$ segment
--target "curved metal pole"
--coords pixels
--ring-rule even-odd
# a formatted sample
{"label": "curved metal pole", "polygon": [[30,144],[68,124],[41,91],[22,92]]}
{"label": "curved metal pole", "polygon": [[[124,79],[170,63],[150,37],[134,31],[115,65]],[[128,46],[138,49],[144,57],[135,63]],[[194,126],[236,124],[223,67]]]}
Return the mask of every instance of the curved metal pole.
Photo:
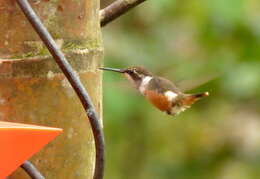
{"label": "curved metal pole", "polygon": [[61,51],[57,46],[55,42],[49,33],[31,7],[27,0],[16,0],[18,4],[27,18],[29,20],[33,27],[52,55],[54,59],[67,78],[73,88],[78,96],[85,110],[91,125],[95,142],[96,155],[96,159],[94,175],[93,179],[102,179],[104,171],[104,137],[102,128],[93,104],[87,92],[81,82],[76,72],[72,68]]}
{"label": "curved metal pole", "polygon": [[115,0],[115,1],[103,9],[99,11],[100,17],[100,23],[102,27],[119,17],[127,12],[131,9],[142,3],[147,0]]}
{"label": "curved metal pole", "polygon": [[21,169],[22,167],[32,179],[45,179],[44,175],[43,177],[42,175],[35,167],[30,161],[26,161],[21,165]]}

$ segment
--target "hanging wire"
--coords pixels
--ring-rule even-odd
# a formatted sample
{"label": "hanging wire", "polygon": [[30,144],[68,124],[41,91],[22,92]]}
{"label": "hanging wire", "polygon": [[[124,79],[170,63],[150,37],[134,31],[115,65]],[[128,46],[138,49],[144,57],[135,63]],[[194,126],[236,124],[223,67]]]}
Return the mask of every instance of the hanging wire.
{"label": "hanging wire", "polygon": [[103,132],[98,116],[96,112],[93,104],[87,92],[81,82],[76,72],[72,68],[61,51],[57,46],[55,42],[34,11],[30,5],[27,0],[16,0],[18,4],[29,21],[33,27],[52,55],[54,59],[62,71],[65,75],[78,96],[85,110],[91,125],[92,130],[95,142],[96,156],[95,168],[94,175],[93,179],[102,179],[104,174],[104,136]]}

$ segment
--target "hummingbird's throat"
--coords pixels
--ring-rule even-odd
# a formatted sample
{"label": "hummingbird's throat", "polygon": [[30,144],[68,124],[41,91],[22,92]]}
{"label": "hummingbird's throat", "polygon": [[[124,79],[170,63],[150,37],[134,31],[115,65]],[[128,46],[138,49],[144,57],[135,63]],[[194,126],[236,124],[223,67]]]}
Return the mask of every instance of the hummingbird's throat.
{"label": "hummingbird's throat", "polygon": [[148,86],[150,81],[151,81],[153,77],[149,76],[147,76],[142,79],[140,84],[138,88],[139,88],[139,91],[143,94],[144,94],[146,89],[147,89],[147,85]]}
{"label": "hummingbird's throat", "polygon": [[129,75],[128,73],[124,73],[125,77],[132,83],[134,87],[138,89],[143,95],[149,83],[152,79],[154,77],[148,76],[147,76],[143,78],[139,77],[141,78],[138,77],[138,78],[134,76]]}
{"label": "hummingbird's throat", "polygon": [[124,74],[124,75],[130,82],[134,87],[138,88],[138,86],[131,76],[129,74],[125,73]]}

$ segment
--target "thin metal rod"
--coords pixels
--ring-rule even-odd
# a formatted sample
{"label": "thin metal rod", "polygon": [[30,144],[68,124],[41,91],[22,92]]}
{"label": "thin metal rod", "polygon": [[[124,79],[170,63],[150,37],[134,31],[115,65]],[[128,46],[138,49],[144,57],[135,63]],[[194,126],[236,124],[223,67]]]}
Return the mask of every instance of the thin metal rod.
{"label": "thin metal rod", "polygon": [[100,17],[100,23],[102,27],[119,17],[127,12],[131,9],[142,3],[147,0],[115,0],[115,1],[103,9],[99,11]]}
{"label": "thin metal rod", "polygon": [[76,72],[72,68],[61,51],[57,46],[55,42],[49,33],[40,20],[31,7],[27,0],[16,0],[25,15],[32,25],[35,30],[46,46],[52,55],[54,59],[67,78],[73,88],[78,96],[85,110],[91,125],[94,138],[95,141],[96,157],[94,176],[93,179],[102,179],[104,172],[104,137],[102,128],[100,122],[93,104],[87,92],[81,82]]}
{"label": "thin metal rod", "polygon": [[30,161],[26,161],[21,165],[21,169],[22,167],[32,179],[45,179],[45,178],[35,167]]}

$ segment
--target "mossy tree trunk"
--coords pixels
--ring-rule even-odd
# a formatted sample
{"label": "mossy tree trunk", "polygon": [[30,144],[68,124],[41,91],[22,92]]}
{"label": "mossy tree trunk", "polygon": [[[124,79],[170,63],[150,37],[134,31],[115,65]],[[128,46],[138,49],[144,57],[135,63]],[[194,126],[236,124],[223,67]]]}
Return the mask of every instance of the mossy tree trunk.
{"label": "mossy tree trunk", "polygon": [[[84,110],[81,105],[76,95],[66,79],[21,11],[14,0],[8,1],[0,1],[0,20],[1,24],[0,29],[0,120],[50,126],[63,128],[64,132],[58,137],[38,153],[31,158],[31,160],[47,179],[58,178],[56,179],[65,178],[90,179],[93,175],[95,159],[95,155],[94,142],[91,129]],[[101,62],[103,51],[99,21],[99,0],[32,0],[29,1],[66,56],[73,67],[78,73],[83,83],[86,87],[94,103],[97,110],[101,117],[101,74],[98,69]],[[29,178],[22,170],[19,169],[9,178],[14,179]]]}

